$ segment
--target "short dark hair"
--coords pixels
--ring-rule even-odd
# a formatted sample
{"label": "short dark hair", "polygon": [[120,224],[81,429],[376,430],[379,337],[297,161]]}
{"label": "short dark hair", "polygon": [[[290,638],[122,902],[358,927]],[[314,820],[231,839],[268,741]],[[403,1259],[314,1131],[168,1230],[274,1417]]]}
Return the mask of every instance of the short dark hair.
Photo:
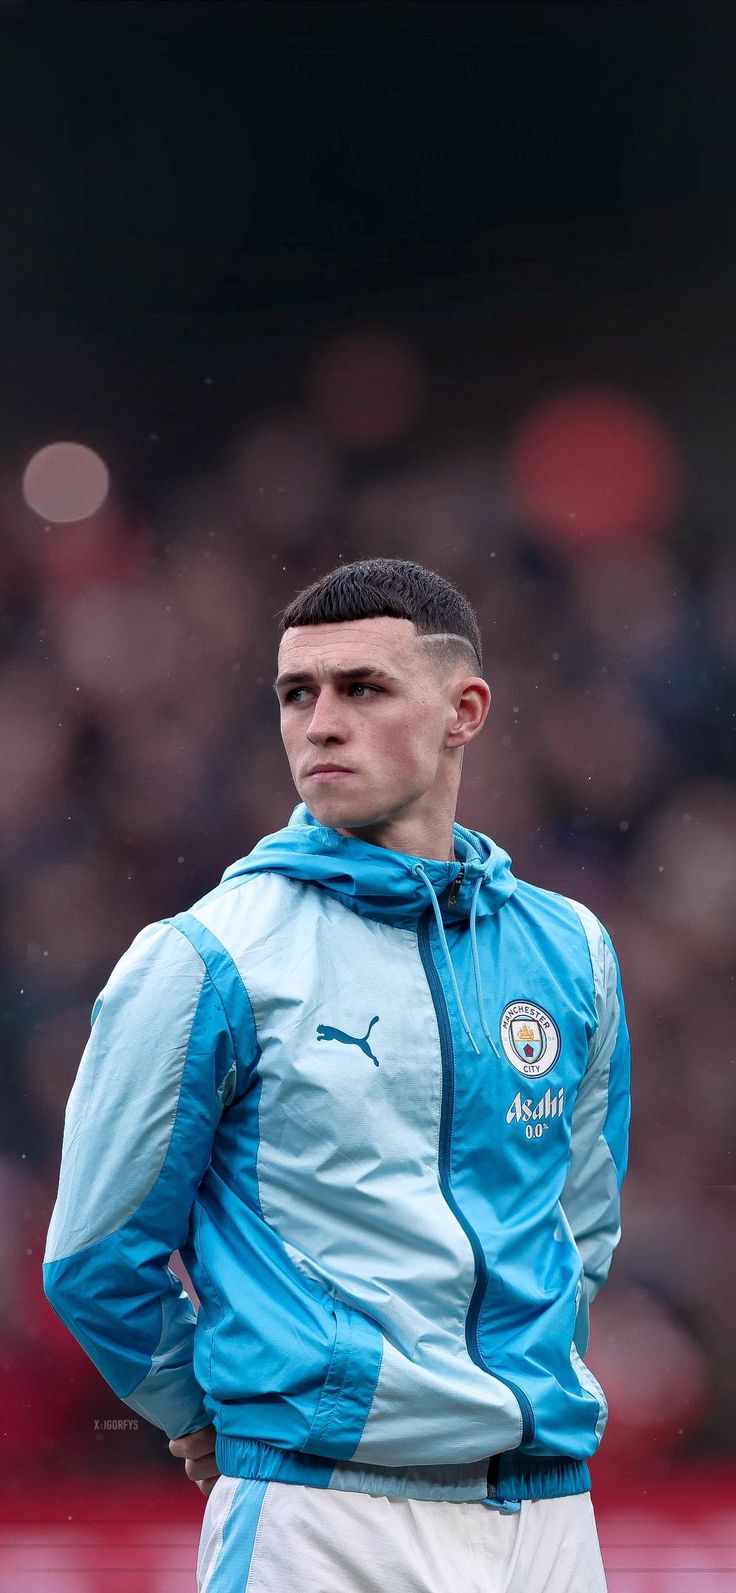
{"label": "short dark hair", "polygon": [[476,615],[468,600],[450,581],[418,564],[407,560],[380,557],[338,566],[298,593],[283,611],[280,627],[282,633],[292,627],[333,623],[385,616],[411,620],[419,636],[438,639],[438,661],[446,668],[467,659],[467,644],[472,649],[478,669],[482,669],[482,644]]}

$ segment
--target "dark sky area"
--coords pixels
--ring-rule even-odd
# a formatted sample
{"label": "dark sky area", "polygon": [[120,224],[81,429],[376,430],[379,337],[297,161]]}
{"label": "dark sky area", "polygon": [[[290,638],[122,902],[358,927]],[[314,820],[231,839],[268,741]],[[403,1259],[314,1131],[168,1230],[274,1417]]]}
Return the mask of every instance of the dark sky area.
{"label": "dark sky area", "polygon": [[[574,314],[576,359],[585,358],[585,303],[595,338],[609,297],[631,361],[640,323],[666,346],[695,327],[700,363],[733,334],[736,251],[736,5],[702,3],[402,3],[140,3],[136,0],[13,0],[0,6],[0,145],[3,175],[0,316],[5,448],[33,448],[64,428],[128,449],[131,486],[145,494],[151,469],[140,443],[155,428],[162,438],[154,470],[173,468],[195,439],[205,454],[236,414],[296,392],[305,352],[321,330],[355,321],[397,321],[441,352],[443,336],[481,338],[484,323],[522,326],[512,363],[518,381],[526,358],[564,368],[565,315]],[[646,351],[656,381],[657,347]]]}

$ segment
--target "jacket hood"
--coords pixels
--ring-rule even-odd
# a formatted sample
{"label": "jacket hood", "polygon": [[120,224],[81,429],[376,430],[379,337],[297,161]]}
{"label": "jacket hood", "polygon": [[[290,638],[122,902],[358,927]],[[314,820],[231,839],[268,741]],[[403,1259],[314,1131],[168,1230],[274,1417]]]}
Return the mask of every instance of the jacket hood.
{"label": "jacket hood", "polygon": [[454,862],[417,858],[345,836],[319,823],[303,804],[299,804],[285,828],[262,839],[248,855],[227,868],[222,883],[244,875],[273,871],[321,886],[354,911],[397,925],[414,926],[427,908],[431,907],[462,1025],[477,1055],[481,1052],[464,1007],[444,924],[468,922],[478,1013],[483,1034],[495,1050],[484,1012],[483,985],[476,930],[476,919],[497,912],[517,888],[509,855],[483,834],[453,825]]}
{"label": "jacket hood", "polygon": [[[453,825],[454,850],[458,861],[448,862],[410,856],[349,837],[319,823],[302,803],[293,810],[288,826],[261,839],[249,854],[228,866],[222,881],[269,870],[322,887],[356,912],[398,925],[414,925],[435,897],[446,923],[468,920],[475,900],[475,913],[479,918],[496,912],[517,888],[509,855],[484,834]],[[464,872],[451,907],[448,898],[464,863]]]}

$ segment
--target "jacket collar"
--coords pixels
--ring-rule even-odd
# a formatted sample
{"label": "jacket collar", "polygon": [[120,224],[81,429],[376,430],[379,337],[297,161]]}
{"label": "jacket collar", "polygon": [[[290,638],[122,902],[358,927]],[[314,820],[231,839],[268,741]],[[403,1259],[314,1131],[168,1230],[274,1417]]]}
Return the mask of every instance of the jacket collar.
{"label": "jacket collar", "polygon": [[[342,835],[317,821],[303,803],[295,808],[286,827],[261,839],[249,854],[233,863],[224,873],[222,881],[257,872],[275,872],[321,887],[358,913],[396,924],[415,925],[430,903],[428,884],[438,901],[442,919],[447,923],[469,921],[474,896],[478,918],[497,912],[517,888],[509,855],[486,836],[457,824],[453,827],[454,850],[459,861],[449,862],[414,857]],[[451,890],[461,872],[461,864],[465,866],[457,891]]]}
{"label": "jacket collar", "polygon": [[397,925],[413,926],[431,906],[443,957],[456,1001],[460,1022],[477,1056],[482,1051],[466,1014],[444,925],[454,923],[468,925],[477,1007],[482,1032],[492,1049],[496,1049],[485,1015],[483,983],[476,928],[477,919],[497,912],[517,888],[509,855],[482,834],[454,824],[453,839],[457,861],[449,862],[417,858],[345,836],[319,823],[303,804],[297,806],[287,827],[261,840],[252,852],[226,870],[223,881],[252,873],[274,872],[319,886],[356,912]]}

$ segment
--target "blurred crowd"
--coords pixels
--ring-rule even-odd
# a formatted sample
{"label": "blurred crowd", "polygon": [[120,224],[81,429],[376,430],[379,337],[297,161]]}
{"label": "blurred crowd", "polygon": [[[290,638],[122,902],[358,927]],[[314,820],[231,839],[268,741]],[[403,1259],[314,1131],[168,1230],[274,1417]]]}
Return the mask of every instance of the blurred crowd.
{"label": "blurred crowd", "polygon": [[[493,701],[488,730],[467,756],[458,817],[510,851],[515,874],[588,903],[611,931],[621,962],[633,1048],[634,1117],[621,1246],[594,1312],[589,1361],[610,1395],[611,1419],[599,1466],[728,1453],[736,1426],[733,1269],[736,1114],[733,977],[736,942],[736,799],[732,782],[736,659],[736,562],[724,533],[703,539],[687,444],[639,394],[591,388],[545,396],[506,433],[490,424],[487,438],[433,419],[432,369],[403,336],[389,332],[336,337],[313,363],[303,405],[250,416],[203,471],[182,463],[144,512],[128,501],[113,458],[54,437],[33,457],[5,459],[0,487],[0,744],[0,910],[4,1101],[0,1172],[0,1348],[8,1386],[4,1422],[19,1468],[99,1460],[95,1421],[126,1413],[57,1319],[40,1291],[41,1258],[58,1176],[64,1108],[89,1030],[90,1009],[117,959],[144,923],[189,907],[259,836],[284,824],[296,799],[279,740],[273,680],[279,613],[299,587],[340,560],[383,554],[414,558],[458,582],[478,610]],[[160,1433],[140,1433],[136,1454],[164,1458]],[[130,1453],[121,1443],[104,1451],[107,1465],[125,1464]]]}

